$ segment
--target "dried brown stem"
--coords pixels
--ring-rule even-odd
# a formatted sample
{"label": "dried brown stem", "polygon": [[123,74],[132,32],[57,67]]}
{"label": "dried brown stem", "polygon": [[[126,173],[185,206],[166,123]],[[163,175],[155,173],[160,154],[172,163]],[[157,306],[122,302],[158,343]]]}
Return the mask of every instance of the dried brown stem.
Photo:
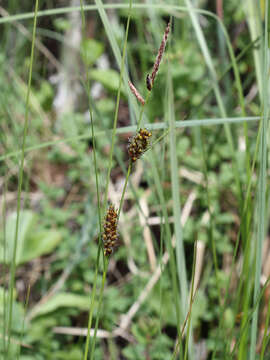
{"label": "dried brown stem", "polygon": [[145,104],[145,101],[136,88],[129,79],[128,83],[130,88],[132,92],[140,103],[143,105]]}

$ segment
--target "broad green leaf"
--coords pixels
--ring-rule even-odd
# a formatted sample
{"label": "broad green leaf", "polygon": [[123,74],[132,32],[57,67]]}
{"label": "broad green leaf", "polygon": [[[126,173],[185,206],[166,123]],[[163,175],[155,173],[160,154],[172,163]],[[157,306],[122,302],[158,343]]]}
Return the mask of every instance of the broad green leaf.
{"label": "broad green leaf", "polygon": [[[24,316],[24,310],[22,304],[15,301],[13,301],[13,305],[12,310],[13,314],[11,327],[14,332],[20,333],[22,329]],[[6,291],[1,287],[0,288],[0,325],[1,329],[3,328],[4,310],[6,314],[6,316],[7,316],[9,309],[8,302],[7,304],[8,296],[8,295]],[[4,309],[4,294],[6,298],[6,308]]]}
{"label": "broad green leaf", "polygon": [[46,230],[31,234],[27,239],[19,262],[26,262],[30,260],[45,254],[51,253],[56,246],[57,246],[61,239],[61,235],[58,231],[54,230]]}
{"label": "broad green leaf", "polygon": [[90,66],[94,64],[96,61],[102,54],[104,50],[104,47],[102,43],[97,41],[93,39],[84,39],[81,44],[81,50],[80,48],[82,58],[86,66]]}
{"label": "broad green leaf", "polygon": [[[38,216],[29,210],[25,210],[20,213],[18,237],[16,256],[16,264],[20,264],[40,256],[51,252],[57,246],[61,239],[61,233],[55,230],[38,230]],[[6,224],[6,262],[8,263],[12,261],[16,223],[16,213],[12,213],[8,218]],[[0,250],[0,262],[4,263],[4,248],[3,239],[1,239]]]}
{"label": "broad green leaf", "polygon": [[35,311],[35,317],[38,316],[44,315],[48,313],[52,312],[62,307],[71,307],[79,309],[84,311],[89,310],[89,297],[87,296],[80,295],[69,293],[58,293],[50,299],[45,303],[41,305],[37,311]]}
{"label": "broad green leaf", "polygon": [[[113,91],[117,91],[118,90],[119,82],[119,74],[117,71],[110,69],[106,70],[100,69],[94,69],[90,71],[90,75],[92,79],[97,81],[101,83],[103,86],[109,90]],[[123,91],[123,86],[122,88],[122,93]]]}
{"label": "broad green leaf", "polygon": [[[22,258],[25,240],[30,233],[33,229],[33,227],[37,220],[37,216],[31,211],[25,210],[26,211],[21,211],[19,221],[18,238],[17,242],[16,261],[17,264],[20,263],[20,259]],[[17,216],[15,212],[8,217],[6,224],[6,261],[8,262],[12,261],[13,252],[15,235],[16,221]],[[4,251],[4,246],[3,241],[1,238],[0,258],[3,263]]]}

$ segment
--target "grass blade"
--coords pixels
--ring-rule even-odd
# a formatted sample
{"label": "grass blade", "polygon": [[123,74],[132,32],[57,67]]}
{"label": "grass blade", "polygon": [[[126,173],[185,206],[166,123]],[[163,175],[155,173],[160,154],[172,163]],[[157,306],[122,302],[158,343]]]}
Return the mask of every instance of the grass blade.
{"label": "grass blade", "polygon": [[19,229],[19,225],[21,205],[21,197],[23,178],[23,174],[25,154],[25,146],[27,133],[28,129],[29,119],[29,105],[32,76],[34,57],[34,48],[36,31],[37,21],[37,14],[39,2],[40,1],[36,0],[35,7],[35,12],[33,28],[32,41],[31,53],[29,71],[27,93],[26,98],[25,113],[25,117],[23,135],[21,155],[18,180],[17,205],[17,213],[15,231],[15,235],[14,244],[10,274],[9,295],[9,303],[8,326],[8,331],[7,354],[7,358],[9,355],[10,342],[11,334],[11,327],[13,315],[13,299],[15,282],[16,264],[17,247],[18,241]]}
{"label": "grass blade", "polygon": [[188,304],[188,292],[187,279],[185,257],[183,239],[182,228],[180,220],[181,218],[180,192],[178,171],[179,167],[177,159],[176,140],[175,124],[174,107],[174,97],[172,79],[170,71],[170,65],[168,65],[168,102],[167,115],[169,123],[170,128],[169,135],[169,144],[171,168],[171,182],[173,205],[174,226],[174,230],[176,239],[176,256],[177,270],[179,283],[179,287],[181,291],[181,296],[182,312],[184,316],[186,316]]}
{"label": "grass blade", "polygon": [[[227,117],[225,107],[222,98],[220,90],[218,85],[217,76],[212,60],[204,35],[202,31],[196,14],[190,0],[185,0],[191,19],[200,47],[205,59],[206,64],[209,70],[211,78],[212,78],[214,91],[220,112],[222,117]],[[236,157],[231,130],[228,124],[225,123],[224,127],[226,136],[230,149],[232,159],[232,163],[233,171],[238,191],[238,199],[242,205],[242,190],[239,171],[238,170],[238,166],[236,161]]]}
{"label": "grass blade", "polygon": [[265,0],[265,18],[264,41],[264,56],[263,79],[266,79],[263,83],[263,108],[262,129],[260,139],[260,166],[258,186],[258,221],[256,245],[255,271],[254,294],[254,302],[255,310],[252,317],[250,353],[249,360],[255,359],[258,316],[258,305],[255,305],[255,300],[260,290],[260,281],[262,261],[262,248],[265,236],[266,221],[265,220],[266,196],[266,180],[267,172],[266,174],[267,152],[267,130],[269,109],[268,102],[268,96],[269,76],[268,71],[269,67],[268,29],[268,0]]}
{"label": "grass blade", "polygon": [[[204,119],[184,120],[186,121],[180,120],[175,121],[175,128],[188,128],[200,126],[212,126],[226,124],[235,124],[242,123],[246,121],[251,122],[259,121],[262,117],[256,116],[252,117],[239,117],[229,118],[231,117],[223,118]],[[46,142],[28,147],[25,149],[25,153],[56,145],[62,143],[67,143],[92,138],[92,134],[82,134],[84,135],[75,136]],[[150,130],[162,130],[170,128],[166,122],[153,123],[155,124],[147,123],[146,122],[145,127]],[[135,124],[131,126],[127,126],[115,129],[117,134],[123,134],[136,131],[137,127]],[[21,154],[21,150],[13,151],[0,156],[0,161],[6,160],[6,159],[19,156]],[[105,136],[106,131],[97,131],[99,132],[95,132],[95,137]],[[113,131],[111,129],[107,131]]]}

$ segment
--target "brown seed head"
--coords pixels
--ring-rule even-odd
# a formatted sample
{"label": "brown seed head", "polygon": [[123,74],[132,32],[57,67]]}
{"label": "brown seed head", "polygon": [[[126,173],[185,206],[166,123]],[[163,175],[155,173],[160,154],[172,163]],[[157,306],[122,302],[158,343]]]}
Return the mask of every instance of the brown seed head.
{"label": "brown seed head", "polygon": [[132,162],[134,162],[141,157],[141,156],[147,149],[149,145],[149,139],[152,135],[153,134],[146,129],[140,129],[136,135],[132,138],[130,139],[128,147],[128,151],[129,157]]}
{"label": "brown seed head", "polygon": [[170,20],[165,30],[161,44],[155,61],[151,75],[147,75],[146,82],[147,88],[150,92],[152,88],[153,87],[155,78],[159,68],[165,48],[168,36],[170,31],[171,24]]}
{"label": "brown seed head", "polygon": [[113,205],[110,205],[107,211],[104,222],[103,228],[104,230],[102,236],[103,241],[104,255],[109,257],[112,253],[116,244],[117,239],[118,241],[117,228],[117,212],[114,207]]}

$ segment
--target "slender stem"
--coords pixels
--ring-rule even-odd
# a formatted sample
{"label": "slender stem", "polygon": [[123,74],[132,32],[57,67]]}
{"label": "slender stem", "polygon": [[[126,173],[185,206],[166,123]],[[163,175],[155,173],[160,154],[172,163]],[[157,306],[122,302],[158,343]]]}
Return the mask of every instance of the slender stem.
{"label": "slender stem", "polygon": [[264,358],[264,353],[266,348],[268,337],[267,335],[269,323],[270,317],[270,301],[268,304],[267,314],[265,324],[264,334],[263,336],[262,347],[260,356],[260,360],[263,360]]}
{"label": "slender stem", "polygon": [[96,322],[95,323],[95,327],[92,345],[91,347],[90,360],[92,360],[93,359],[95,346],[97,330],[99,321],[99,317],[100,315],[102,302],[104,289],[106,278],[109,260],[109,259],[107,256],[105,259],[105,264],[103,273],[101,290],[100,292],[98,305]]}
{"label": "slender stem", "polygon": [[270,333],[269,332],[267,336],[267,333],[269,324],[270,316],[270,301],[268,304],[267,317],[265,323],[265,329],[263,337],[262,347],[261,351],[260,360],[264,360],[264,355],[266,347],[269,341],[270,335]]}
{"label": "slender stem", "polygon": [[128,168],[126,177],[125,182],[121,196],[120,203],[118,211],[118,219],[119,219],[123,204],[125,192],[126,192],[127,185],[131,171],[132,167],[132,164],[130,160],[129,166]]}
{"label": "slender stem", "polygon": [[268,49],[268,0],[265,0],[265,12],[264,49],[263,53],[264,57],[264,67],[262,76],[264,80],[263,85],[263,108],[262,129],[260,139],[260,164],[258,194],[258,223],[257,232],[256,251],[254,267],[255,265],[255,277],[253,301],[255,310],[253,314],[251,328],[251,341],[250,346],[249,359],[251,360],[255,359],[257,330],[258,314],[259,309],[257,305],[255,305],[255,300],[260,290],[260,281],[262,261],[262,248],[265,236],[265,231],[266,219],[265,215],[266,199],[267,154],[267,136],[268,114],[269,110],[268,103],[268,89],[269,83],[268,68],[269,64]]}
{"label": "slender stem", "polygon": [[[93,151],[94,167],[95,172],[96,190],[97,194],[98,212],[99,222],[100,232],[101,234],[102,228],[101,212],[100,201],[100,194],[99,187],[98,172],[97,163],[96,150],[96,146],[95,133],[93,121],[93,113],[90,98],[90,83],[88,67],[86,65],[86,85],[88,100],[88,110],[90,115],[91,127],[91,135],[93,147]],[[85,18],[83,4],[83,0],[80,0],[81,10],[82,24],[82,28],[83,36],[85,36]],[[99,241],[101,244],[101,240],[99,236]]]}
{"label": "slender stem", "polygon": [[150,97],[151,92],[149,91],[148,90],[146,97],[144,106],[141,107],[139,115],[139,119],[137,125],[137,131],[139,130],[141,125],[144,111],[145,107],[147,104]]}
{"label": "slender stem", "polygon": [[[121,63],[119,84],[117,96],[116,107],[113,126],[112,137],[112,143],[109,160],[109,164],[108,168],[106,185],[104,207],[104,212],[106,207],[108,195],[108,189],[112,164],[112,160],[114,149],[117,122],[119,107],[124,66],[125,54],[126,54],[127,40],[129,28],[131,13],[132,1],[130,0],[129,7],[129,13],[127,22],[125,38]],[[97,257],[95,274],[93,288],[91,298],[89,314],[87,335],[85,347],[84,358],[86,360],[88,356],[89,345],[90,341],[90,333],[92,321],[94,306],[94,301],[96,294],[96,287],[100,255],[102,247],[102,239],[101,241],[102,227],[100,201],[97,172],[96,151],[94,151],[94,159],[96,179],[99,213],[99,222],[100,226],[99,239],[99,244]],[[105,281],[107,264],[107,259],[103,257],[104,270],[103,273],[103,287],[101,290],[100,299],[100,303],[102,298],[104,285]],[[92,132],[92,139],[94,140],[94,132],[92,114],[92,110],[90,107],[90,100],[89,103],[89,110],[91,118]],[[85,20],[82,2],[82,0],[80,0],[83,25],[83,28],[85,28]],[[95,345],[96,331],[97,328],[95,326],[95,330],[93,342],[91,349],[91,358],[93,353]],[[90,98],[89,79],[88,70],[87,72],[87,85],[88,95]],[[93,145],[93,151],[95,148]],[[100,309],[99,307],[98,313]],[[96,325],[97,327],[97,320]]]}
{"label": "slender stem", "polygon": [[[7,181],[5,174],[4,177],[3,201],[2,208],[2,218],[3,224],[2,222],[3,236],[3,267],[4,277],[6,274],[7,267],[6,246],[6,201]],[[4,287],[3,289],[3,352],[5,355],[6,345],[6,335],[7,325],[6,321],[7,321],[6,317],[7,313],[6,292]]]}
{"label": "slender stem", "polygon": [[178,335],[181,331],[180,326],[180,320],[183,315],[182,310],[180,305],[179,292],[178,286],[176,264],[174,251],[171,240],[172,238],[171,229],[169,223],[166,201],[164,193],[164,190],[160,181],[160,175],[158,171],[158,166],[160,163],[157,164],[157,160],[154,152],[150,153],[151,159],[151,166],[153,173],[154,184],[156,188],[157,194],[161,207],[162,215],[164,219],[165,229],[165,235],[166,247],[169,254],[170,260],[169,262],[170,274],[172,280],[173,296],[174,305],[175,305],[176,320]]}
{"label": "slender stem", "polygon": [[[85,346],[84,355],[84,360],[87,360],[89,348],[90,338],[90,333],[92,322],[94,306],[94,301],[96,293],[96,287],[98,271],[98,266],[96,265],[94,281],[92,290],[91,299],[89,310],[89,316],[88,321],[87,334]],[[100,246],[98,251],[100,252]],[[98,262],[97,263],[98,265]]]}
{"label": "slender stem", "polygon": [[[241,329],[233,348],[228,358],[229,359],[235,359],[235,353],[238,346],[240,342],[241,338],[242,332],[246,331],[246,330],[249,325],[250,328],[250,323],[253,317],[254,313],[262,298],[266,289],[270,282],[270,277],[268,277],[267,280],[259,293],[257,294],[253,309],[250,311],[249,315],[246,319],[245,323],[242,329]],[[255,357],[255,355],[253,359],[257,358]]]}
{"label": "slender stem", "polygon": [[130,0],[129,3],[129,10],[126,28],[124,44],[123,48],[123,52],[121,60],[120,73],[119,84],[117,94],[116,106],[114,118],[112,134],[111,143],[111,147],[109,157],[109,163],[108,167],[106,185],[105,190],[104,209],[104,213],[107,206],[108,192],[109,185],[112,166],[112,161],[114,150],[114,149],[116,134],[117,123],[119,108],[121,92],[121,88],[124,70],[125,61],[127,44],[128,34],[129,30],[130,20],[132,8],[132,0]]}
{"label": "slender stem", "polygon": [[[229,287],[231,283],[231,280],[235,266],[236,258],[238,251],[240,243],[240,231],[239,231],[233,255],[231,268],[226,288],[225,293],[225,298],[222,305],[220,317],[220,320],[217,332],[217,338],[219,339],[221,335],[223,326],[225,309],[230,295],[229,291]],[[259,128],[256,143],[255,150],[252,163],[251,172],[252,173],[254,173],[255,166],[258,154],[259,146],[259,142],[261,130],[261,125],[262,123],[260,121]],[[248,181],[247,191],[246,193],[244,206],[243,213],[248,210],[247,209],[248,199],[250,196],[251,189],[252,183],[252,178],[250,177]],[[217,350],[217,346],[218,344],[216,341],[214,350],[211,359],[215,359],[215,355]]]}
{"label": "slender stem", "polygon": [[23,135],[22,148],[20,164],[19,173],[18,189],[17,198],[17,213],[15,229],[15,234],[13,252],[11,267],[10,284],[9,308],[8,323],[8,332],[7,355],[8,359],[9,353],[11,332],[11,327],[13,315],[13,300],[15,280],[16,266],[16,260],[18,240],[19,228],[20,213],[21,207],[21,196],[23,179],[23,175],[25,152],[25,146],[29,120],[29,106],[30,94],[32,78],[32,74],[34,58],[35,39],[36,33],[37,19],[38,5],[40,1],[36,0],[35,7],[35,14],[34,19],[32,41],[31,52],[28,82],[26,99],[25,116]]}
{"label": "slender stem", "polygon": [[28,285],[26,297],[24,309],[24,314],[22,328],[21,332],[19,345],[17,357],[18,360],[20,359],[21,350],[21,346],[24,333],[25,326],[25,322],[26,312],[28,307],[30,294],[31,287],[29,283]]}
{"label": "slender stem", "polygon": [[[130,160],[127,172],[123,189],[121,196],[118,212],[118,220],[123,206],[124,197],[126,190],[128,182],[132,167],[132,163]],[[142,122],[143,114],[145,107],[148,101],[150,96],[150,92],[148,92],[145,103],[145,105],[141,107],[141,108],[137,125],[137,131],[138,131],[140,127]]]}
{"label": "slender stem", "polygon": [[190,300],[188,312],[182,327],[181,332],[178,337],[177,343],[175,347],[174,352],[171,359],[173,360],[177,357],[178,349],[181,345],[181,343],[184,333],[187,322],[188,322],[188,327],[185,348],[184,358],[185,360],[188,353],[188,343],[190,327],[191,322],[191,318],[192,306],[195,299],[196,292],[194,292],[194,290],[195,268],[197,256],[197,239],[194,244],[194,254],[193,258],[192,275],[191,285],[190,296]]}
{"label": "slender stem", "polygon": [[189,314],[188,319],[188,323],[186,339],[184,355],[184,360],[188,359],[187,358],[188,352],[189,339],[189,335],[191,326],[191,319],[192,309],[193,299],[195,295],[195,293],[193,296],[194,290],[194,286],[195,272],[195,268],[197,256],[197,238],[194,244],[194,253],[193,260],[192,277],[190,295]]}
{"label": "slender stem", "polygon": [[[88,327],[86,341],[85,346],[84,359],[86,360],[88,355],[89,344],[90,338],[90,331],[92,323],[92,319],[94,307],[94,303],[96,292],[96,286],[100,257],[102,245],[101,235],[102,231],[101,206],[100,199],[99,183],[98,174],[97,160],[96,151],[96,143],[94,126],[93,119],[93,113],[90,98],[90,89],[89,70],[86,64],[86,87],[88,99],[88,110],[90,115],[91,127],[91,135],[93,147],[93,155],[95,176],[97,199],[98,212],[99,226],[99,242],[96,262],[95,269],[95,274],[92,293],[91,296],[89,315],[88,322]],[[82,24],[82,33],[85,37],[85,30],[86,26],[85,21],[85,17],[83,4],[83,0],[80,0],[80,5]]]}

